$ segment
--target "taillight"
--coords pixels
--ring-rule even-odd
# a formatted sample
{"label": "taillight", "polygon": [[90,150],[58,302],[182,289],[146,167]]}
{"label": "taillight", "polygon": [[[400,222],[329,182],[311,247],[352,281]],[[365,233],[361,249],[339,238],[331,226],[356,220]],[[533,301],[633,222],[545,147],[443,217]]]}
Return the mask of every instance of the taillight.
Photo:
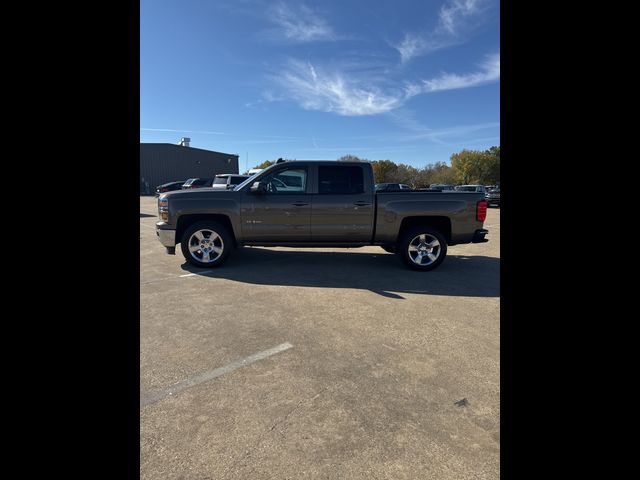
{"label": "taillight", "polygon": [[486,200],[482,200],[477,202],[476,217],[478,222],[479,221],[483,222],[486,220],[487,210],[488,204]]}
{"label": "taillight", "polygon": [[168,190],[168,188],[163,188],[159,191],[162,192],[167,192]]}

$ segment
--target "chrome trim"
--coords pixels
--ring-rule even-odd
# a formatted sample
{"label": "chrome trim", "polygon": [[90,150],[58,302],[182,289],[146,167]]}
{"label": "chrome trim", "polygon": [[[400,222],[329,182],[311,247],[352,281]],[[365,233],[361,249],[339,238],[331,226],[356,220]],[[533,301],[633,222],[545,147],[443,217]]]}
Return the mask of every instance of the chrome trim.
{"label": "chrome trim", "polygon": [[162,245],[166,247],[175,247],[176,243],[175,240],[176,230],[163,230],[156,227],[156,232],[159,240]]}
{"label": "chrome trim", "polygon": [[430,234],[425,234],[416,235],[408,245],[408,255],[412,262],[418,265],[423,266],[429,265],[435,262],[439,258],[441,251],[441,246],[437,238]]}
{"label": "chrome trim", "polygon": [[196,261],[209,264],[218,260],[224,251],[224,243],[221,236],[211,229],[202,229],[195,232],[190,238],[187,245],[191,255]]}

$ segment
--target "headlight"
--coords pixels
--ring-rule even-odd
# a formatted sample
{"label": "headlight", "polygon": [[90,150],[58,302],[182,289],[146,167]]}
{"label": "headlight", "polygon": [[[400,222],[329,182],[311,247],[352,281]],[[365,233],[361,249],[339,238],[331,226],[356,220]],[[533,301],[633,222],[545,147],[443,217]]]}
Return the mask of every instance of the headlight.
{"label": "headlight", "polygon": [[161,196],[158,201],[159,217],[160,219],[164,221],[168,221],[169,212],[168,211],[168,198],[166,197]]}

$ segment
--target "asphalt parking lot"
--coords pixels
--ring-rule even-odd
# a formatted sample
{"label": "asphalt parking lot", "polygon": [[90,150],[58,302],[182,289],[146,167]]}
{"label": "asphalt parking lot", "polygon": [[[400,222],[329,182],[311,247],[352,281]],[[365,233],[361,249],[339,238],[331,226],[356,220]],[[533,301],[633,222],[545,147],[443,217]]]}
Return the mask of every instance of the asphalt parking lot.
{"label": "asphalt parking lot", "polygon": [[157,239],[154,224],[157,220],[156,197],[140,197],[140,423],[141,478],[146,479],[432,479],[499,479],[500,428],[499,376],[500,208],[489,208],[486,224],[489,243],[452,246],[444,263],[434,272],[413,272],[379,247],[342,249],[243,248],[235,251],[219,269],[201,270],[187,264],[178,248],[175,256],[167,255]]}

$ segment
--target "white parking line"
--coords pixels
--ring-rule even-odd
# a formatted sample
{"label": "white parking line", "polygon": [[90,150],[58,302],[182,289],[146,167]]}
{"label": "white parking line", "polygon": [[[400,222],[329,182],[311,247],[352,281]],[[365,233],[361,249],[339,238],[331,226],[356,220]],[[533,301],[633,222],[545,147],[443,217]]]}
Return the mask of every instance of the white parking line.
{"label": "white parking line", "polygon": [[235,361],[225,366],[206,372],[201,373],[167,388],[147,393],[142,396],[140,400],[140,408],[159,401],[169,396],[174,395],[192,387],[211,380],[242,367],[249,365],[255,362],[289,349],[293,347],[290,343],[286,342],[272,348]]}
{"label": "white parking line", "polygon": [[500,224],[496,224],[492,225],[486,225],[485,228],[496,227],[500,227]]}
{"label": "white parking line", "polygon": [[192,273],[180,275],[179,278],[189,277],[196,276],[205,276],[209,274],[216,273],[216,271],[214,270],[207,270],[209,271],[204,271],[196,273]]}
{"label": "white parking line", "polygon": [[200,276],[209,277],[210,279],[210,274],[214,274],[216,273],[215,269],[210,271],[206,271],[197,273],[190,273],[177,276],[175,275],[171,275],[166,277],[149,280],[139,283],[142,285],[163,281],[188,277]]}

